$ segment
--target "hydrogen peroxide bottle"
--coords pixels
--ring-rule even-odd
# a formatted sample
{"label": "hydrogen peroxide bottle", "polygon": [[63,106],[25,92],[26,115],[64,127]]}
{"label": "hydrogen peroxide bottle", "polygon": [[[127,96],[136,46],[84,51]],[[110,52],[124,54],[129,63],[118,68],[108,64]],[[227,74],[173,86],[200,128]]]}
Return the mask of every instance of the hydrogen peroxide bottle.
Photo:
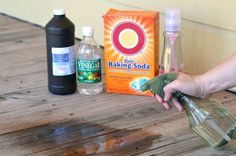
{"label": "hydrogen peroxide bottle", "polygon": [[103,88],[102,84],[101,69],[101,59],[100,48],[98,44],[96,42],[93,37],[94,31],[93,27],[89,26],[87,26],[82,28],[83,36],[83,40],[79,43],[79,47],[77,55],[77,75],[78,83],[77,81],[78,86],[78,90],[80,94],[93,95],[101,93]]}
{"label": "hydrogen peroxide bottle", "polygon": [[48,76],[48,88],[51,93],[64,95],[74,93],[76,90],[76,71],[75,73],[76,62],[74,44],[74,32],[75,30],[74,25],[65,15],[64,9],[54,9],[54,17],[47,23],[46,28],[46,32],[47,54]]}
{"label": "hydrogen peroxide bottle", "polygon": [[[210,146],[216,149],[224,147],[224,148],[232,150],[236,150],[236,122],[234,118],[229,111],[228,111],[218,102],[214,100],[200,98],[189,96],[177,91],[173,95],[182,105],[187,115],[189,120],[189,124],[193,131],[203,138]],[[177,73],[171,72],[172,73],[165,74],[154,78],[150,80],[146,83],[141,86],[141,91],[145,91],[149,89],[152,93],[157,94],[163,98],[164,98],[164,93],[163,89],[165,85],[173,81],[177,78]]]}
{"label": "hydrogen peroxide bottle", "polygon": [[164,42],[163,51],[161,59],[159,66],[159,75],[167,73],[173,71],[183,71],[184,67],[181,50],[181,41],[180,22],[180,10],[176,8],[170,8],[166,9],[164,30],[165,30],[163,34],[164,36]]}

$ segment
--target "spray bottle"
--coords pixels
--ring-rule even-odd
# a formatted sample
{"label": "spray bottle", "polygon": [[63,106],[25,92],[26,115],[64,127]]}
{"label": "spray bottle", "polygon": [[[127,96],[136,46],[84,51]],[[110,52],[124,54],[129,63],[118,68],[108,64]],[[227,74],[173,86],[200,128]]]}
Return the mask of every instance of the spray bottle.
{"label": "spray bottle", "polygon": [[183,62],[181,50],[181,41],[180,22],[180,10],[176,8],[167,8],[166,11],[164,25],[164,30],[165,30],[163,34],[164,36],[164,44],[163,51],[161,59],[159,66],[159,73],[160,75],[163,74],[173,71],[183,71],[184,67]]}
{"label": "spray bottle", "polygon": [[[224,108],[219,102],[213,100],[194,97],[184,94],[178,91],[172,94],[183,106],[189,120],[189,124],[193,131],[200,136],[212,147],[216,149],[220,148],[232,141],[236,135],[236,122],[231,113]],[[170,72],[172,73],[165,74],[154,78],[150,80],[141,86],[142,91],[150,90],[152,93],[157,94],[164,99],[164,92],[163,90],[164,86],[173,81],[177,78],[178,74],[175,72]]]}

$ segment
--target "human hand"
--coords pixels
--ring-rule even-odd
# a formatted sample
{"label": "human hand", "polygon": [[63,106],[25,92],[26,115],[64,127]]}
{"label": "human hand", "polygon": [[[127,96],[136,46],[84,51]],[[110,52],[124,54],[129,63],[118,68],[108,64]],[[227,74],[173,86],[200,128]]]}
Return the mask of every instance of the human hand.
{"label": "human hand", "polygon": [[176,80],[175,80],[168,84],[163,88],[164,94],[164,98],[162,98],[159,95],[155,94],[156,99],[167,109],[169,110],[171,107],[171,103],[181,112],[183,111],[183,107],[181,105],[177,100],[178,99],[173,98],[172,94],[177,91],[179,91],[185,94],[198,97],[206,97],[207,95],[204,90],[203,87],[202,75],[192,75],[181,73],[179,72],[177,77]]}

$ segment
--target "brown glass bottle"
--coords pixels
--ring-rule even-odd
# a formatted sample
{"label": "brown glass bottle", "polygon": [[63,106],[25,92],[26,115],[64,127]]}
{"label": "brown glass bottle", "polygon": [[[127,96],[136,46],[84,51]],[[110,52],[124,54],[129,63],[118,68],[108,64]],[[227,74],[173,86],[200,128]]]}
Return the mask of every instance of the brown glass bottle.
{"label": "brown glass bottle", "polygon": [[54,16],[47,24],[45,29],[46,31],[47,54],[48,77],[48,88],[51,93],[56,94],[62,95],[74,93],[76,90],[77,85],[76,82],[76,74],[75,70],[76,66],[74,43],[74,32],[75,30],[74,25],[65,15],[65,11],[62,9],[54,10]]}

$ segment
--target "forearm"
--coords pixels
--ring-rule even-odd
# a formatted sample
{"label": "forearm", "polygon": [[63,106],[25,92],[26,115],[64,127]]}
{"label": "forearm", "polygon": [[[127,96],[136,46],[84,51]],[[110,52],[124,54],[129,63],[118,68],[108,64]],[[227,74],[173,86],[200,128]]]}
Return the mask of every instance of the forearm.
{"label": "forearm", "polygon": [[234,54],[223,62],[213,68],[201,76],[202,86],[202,94],[205,95],[211,94],[216,92],[230,88],[234,86],[236,86],[236,54]]}

